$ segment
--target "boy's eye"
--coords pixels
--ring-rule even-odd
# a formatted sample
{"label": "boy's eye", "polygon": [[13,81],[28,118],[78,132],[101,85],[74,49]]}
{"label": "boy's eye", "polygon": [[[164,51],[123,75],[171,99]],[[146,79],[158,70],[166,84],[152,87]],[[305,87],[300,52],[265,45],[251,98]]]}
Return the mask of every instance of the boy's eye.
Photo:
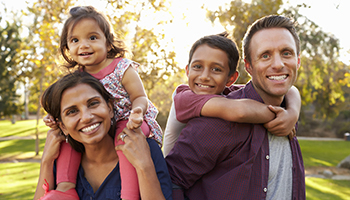
{"label": "boy's eye", "polygon": [[200,69],[201,67],[201,65],[193,65],[192,68],[195,69]]}
{"label": "boy's eye", "polygon": [[96,36],[92,36],[91,35],[90,40],[96,40],[98,38]]}
{"label": "boy's eye", "polygon": [[221,72],[222,70],[220,68],[216,67],[215,66],[212,70],[215,72]]}

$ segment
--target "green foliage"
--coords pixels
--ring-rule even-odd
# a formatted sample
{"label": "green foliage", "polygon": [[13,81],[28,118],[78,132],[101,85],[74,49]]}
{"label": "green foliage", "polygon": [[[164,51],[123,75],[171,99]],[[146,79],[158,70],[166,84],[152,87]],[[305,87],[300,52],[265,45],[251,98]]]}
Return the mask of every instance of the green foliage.
{"label": "green foliage", "polygon": [[0,56],[0,117],[9,116],[13,114],[18,114],[20,111],[20,104],[18,98],[20,97],[16,94],[18,75],[19,77],[18,70],[19,60],[18,51],[20,46],[21,40],[19,34],[20,30],[20,24],[15,20],[11,22],[6,21],[6,27],[0,27],[0,47],[1,51]]}

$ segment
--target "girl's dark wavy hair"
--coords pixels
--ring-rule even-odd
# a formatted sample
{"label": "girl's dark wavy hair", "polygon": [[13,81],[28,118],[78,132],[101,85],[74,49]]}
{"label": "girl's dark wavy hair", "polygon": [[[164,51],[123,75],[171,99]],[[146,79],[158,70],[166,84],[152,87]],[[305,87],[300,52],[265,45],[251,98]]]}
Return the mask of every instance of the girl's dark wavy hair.
{"label": "girl's dark wavy hair", "polygon": [[[45,111],[51,115],[57,122],[62,122],[61,115],[61,101],[63,92],[68,89],[76,86],[80,84],[87,84],[101,94],[106,103],[111,103],[114,114],[116,112],[114,111],[113,100],[114,98],[110,95],[99,81],[95,78],[86,72],[81,71],[77,70],[76,72],[70,73],[66,75],[50,86],[45,90],[41,98],[41,104]],[[68,140],[73,149],[81,153],[85,152],[85,148],[84,148],[83,144],[75,140],[68,134]],[[114,122],[109,131],[108,134],[114,139],[115,136],[116,124],[115,114],[111,120]]]}
{"label": "girl's dark wavy hair", "polygon": [[83,6],[79,7],[75,7],[70,10],[70,17],[66,21],[64,25],[60,39],[60,52],[66,62],[65,66],[69,69],[73,68],[80,65],[72,59],[69,53],[68,42],[68,35],[73,29],[80,20],[84,19],[91,19],[95,20],[104,34],[106,38],[107,44],[107,48],[110,49],[107,54],[107,58],[124,57],[129,53],[125,44],[124,41],[116,37],[111,24],[107,17],[102,13],[98,11],[92,6]]}

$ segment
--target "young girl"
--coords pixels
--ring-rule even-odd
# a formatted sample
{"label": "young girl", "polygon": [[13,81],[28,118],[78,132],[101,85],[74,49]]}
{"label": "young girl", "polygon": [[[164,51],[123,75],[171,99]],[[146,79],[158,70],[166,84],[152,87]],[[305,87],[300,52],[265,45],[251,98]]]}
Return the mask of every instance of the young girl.
{"label": "young girl", "polygon": [[228,34],[224,33],[217,35],[211,35],[203,37],[198,40],[193,44],[189,54],[189,61],[186,67],[186,73],[188,77],[188,85],[181,85],[177,87],[174,93],[174,100],[169,115],[166,128],[164,134],[164,141],[163,150],[164,156],[168,155],[177,140],[182,129],[190,119],[202,116],[220,118],[229,121],[244,123],[268,123],[264,126],[273,134],[280,136],[290,135],[290,137],[295,137],[295,132],[294,127],[298,119],[301,102],[300,96],[298,90],[293,86],[286,95],[287,103],[287,110],[277,107],[268,106],[259,102],[249,99],[230,99],[223,97],[230,92],[241,89],[244,85],[232,85],[238,77],[238,73],[236,69],[239,59],[239,53],[236,45],[234,41],[228,38]]}
{"label": "young girl", "polygon": [[[133,129],[140,127],[145,135],[154,138],[161,146],[162,142],[162,134],[161,129],[156,120],[157,111],[153,104],[148,100],[141,80],[137,72],[138,63],[124,58],[127,51],[123,41],[116,38],[109,21],[103,14],[90,6],[84,7],[75,7],[70,10],[70,17],[65,22],[60,41],[60,51],[64,58],[68,63],[66,67],[70,69],[76,67],[80,70],[87,72],[99,80],[110,94],[115,98],[114,105],[116,110],[117,128],[116,134],[121,133],[124,128]],[[59,156],[57,160],[57,188],[45,196],[59,194],[61,200],[65,194],[70,198],[74,195],[75,189],[76,176],[80,161],[80,154],[76,152],[67,144],[62,144]],[[119,159],[119,164],[122,183],[121,199],[140,199],[137,175],[135,169],[128,161],[121,151],[117,151]],[[99,127],[98,122],[86,127],[78,127],[80,131],[88,133]],[[44,122],[51,127],[55,126],[55,121],[50,116],[44,117]],[[124,140],[127,135],[123,135],[120,137],[115,137],[115,145],[124,144]],[[65,141],[69,142],[70,138],[68,136]]]}

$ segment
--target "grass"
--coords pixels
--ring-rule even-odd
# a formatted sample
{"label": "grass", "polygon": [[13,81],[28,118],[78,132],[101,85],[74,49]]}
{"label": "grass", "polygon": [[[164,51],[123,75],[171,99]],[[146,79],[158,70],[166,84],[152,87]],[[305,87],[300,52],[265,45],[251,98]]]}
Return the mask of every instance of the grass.
{"label": "grass", "polygon": [[[36,120],[24,120],[18,121],[17,120],[15,124],[10,123],[12,122],[8,120],[4,120],[0,121],[0,128],[1,132],[0,133],[0,137],[16,136],[19,137],[30,136],[34,136],[36,131]],[[45,132],[50,129],[46,126],[45,125],[41,118],[39,121],[39,129],[40,133],[45,133]]]}
{"label": "grass", "polygon": [[[35,190],[39,173],[40,163],[19,162],[21,163],[0,163],[0,199],[32,199],[34,195]],[[350,142],[344,141],[314,141],[300,140],[300,144],[303,156],[305,167],[324,166],[336,166],[342,160],[350,154]],[[335,180],[315,178],[306,178],[306,194],[308,200],[328,199],[331,200],[342,200],[349,199],[350,193],[350,181]],[[27,140],[16,140],[0,141],[0,160],[7,159],[12,159],[33,158],[35,155],[35,139]],[[13,126],[10,121],[0,121],[0,137],[13,136],[27,136],[35,134],[36,120],[28,120],[24,121],[18,121]],[[40,142],[40,152],[42,152],[45,142],[45,133],[48,129],[41,120],[39,127],[41,133]]]}

